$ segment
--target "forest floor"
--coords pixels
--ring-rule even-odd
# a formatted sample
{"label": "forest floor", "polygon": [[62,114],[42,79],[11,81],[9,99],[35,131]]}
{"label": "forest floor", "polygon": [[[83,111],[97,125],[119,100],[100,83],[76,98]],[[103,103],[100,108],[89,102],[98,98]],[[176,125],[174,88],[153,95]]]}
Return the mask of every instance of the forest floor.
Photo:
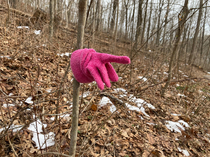
{"label": "forest floor", "polygon": [[[106,157],[110,156],[123,157],[134,157],[138,156],[149,157],[203,156],[210,157],[210,80],[203,76],[210,75],[195,67],[191,67],[180,62],[178,71],[174,70],[173,77],[163,98],[160,93],[167,80],[168,62],[171,54],[166,54],[157,49],[152,49],[143,50],[138,53],[130,66],[113,64],[119,76],[119,81],[112,84],[112,88],[107,88],[103,91],[99,90],[94,82],[89,84],[81,84],[80,95],[79,121],[77,149],[77,156],[83,156]],[[4,27],[2,22],[0,29],[0,156],[68,156],[70,139],[72,102],[72,96],[73,90],[72,85],[73,75],[70,69],[66,72],[70,59],[71,53],[75,50],[76,40],[76,28],[72,25],[70,29],[60,29],[51,41],[48,40],[47,33],[47,29],[42,31],[36,30],[32,27],[17,26],[12,22],[8,27]],[[105,33],[97,33],[94,42],[91,41],[91,35],[86,32],[84,46],[94,48],[97,52],[108,53],[118,55],[129,55],[131,52],[131,43],[119,41],[114,45],[113,39]],[[0,19],[6,19],[6,13],[0,14]]]}

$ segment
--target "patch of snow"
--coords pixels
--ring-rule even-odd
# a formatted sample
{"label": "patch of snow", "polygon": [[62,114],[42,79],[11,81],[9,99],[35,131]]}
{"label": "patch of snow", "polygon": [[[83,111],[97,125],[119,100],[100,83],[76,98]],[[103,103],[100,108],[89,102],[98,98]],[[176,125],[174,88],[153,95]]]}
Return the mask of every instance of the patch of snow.
{"label": "patch of snow", "polygon": [[181,133],[181,130],[179,129],[185,130],[184,126],[187,127],[189,127],[189,125],[185,122],[182,120],[177,121],[179,122],[167,121],[166,122],[166,127],[170,130],[172,131]]}
{"label": "patch of snow", "polygon": [[206,72],[209,74],[210,74],[210,72]]}
{"label": "patch of snow", "polygon": [[53,146],[55,143],[54,139],[55,135],[53,132],[49,132],[48,134],[40,134],[34,133],[33,136],[32,140],[36,143],[37,150],[38,149],[45,149],[47,147]]}
{"label": "patch of snow", "polygon": [[146,78],[142,76],[138,76],[139,79],[143,79],[143,81],[147,81],[147,78]]}
{"label": "patch of snow", "polygon": [[67,53],[57,54],[58,55],[62,57],[65,56],[67,56],[67,57],[71,55],[73,53],[65,52]]}
{"label": "patch of snow", "polygon": [[113,90],[117,92],[122,92],[126,94],[127,94],[127,91],[125,89],[121,88],[117,88]]}
{"label": "patch of snow", "polygon": [[176,116],[180,116],[182,114],[176,114],[172,113],[171,115]]}
{"label": "patch of snow", "polygon": [[187,75],[183,75],[185,77],[189,77]]}
{"label": "patch of snow", "polygon": [[146,123],[149,125],[156,125],[153,123]]}
{"label": "patch of snow", "polygon": [[12,96],[13,94],[14,93],[10,93],[9,96]]}
{"label": "patch of snow", "polygon": [[11,59],[11,57],[7,56],[0,56],[0,58],[4,58]]}
{"label": "patch of snow", "polygon": [[150,49],[149,52],[152,52]]}
{"label": "patch of snow", "polygon": [[187,150],[184,150],[178,147],[179,152],[182,152],[185,156],[189,156],[190,155]]}
{"label": "patch of snow", "polygon": [[43,149],[47,147],[51,146],[55,144],[54,140],[55,134],[52,132],[47,133],[49,134],[41,134],[42,131],[43,133],[42,127],[45,128],[47,127],[47,124],[43,124],[40,120],[38,120],[34,122],[29,125],[28,130],[32,131],[33,133],[33,137],[32,139],[36,144],[37,149]]}
{"label": "patch of snow", "polygon": [[[22,129],[23,125],[16,125],[12,124],[9,129],[9,130],[13,130],[13,132],[16,132]],[[0,128],[0,133],[6,129],[8,128]]]}
{"label": "patch of snow", "polygon": [[143,107],[139,107],[133,106],[127,103],[125,103],[125,104],[129,109],[133,111],[142,112],[145,116],[150,117],[145,111],[145,108]]}
{"label": "patch of snow", "polygon": [[190,127],[188,123],[182,120],[179,120],[178,122],[186,127]]}
{"label": "patch of snow", "polygon": [[187,97],[183,94],[178,93],[177,96],[183,97]]}
{"label": "patch of snow", "polygon": [[33,32],[37,35],[39,35],[41,32],[41,30],[36,30]]}
{"label": "patch of snow", "polygon": [[168,75],[168,73],[166,72],[163,73],[166,75]]}
{"label": "patch of snow", "polygon": [[29,27],[27,26],[17,26],[18,29],[23,29],[24,28],[29,29]]}
{"label": "patch of snow", "polygon": [[105,106],[108,102],[109,103],[113,105],[113,104],[110,100],[109,98],[104,96],[105,97],[102,97],[101,101],[100,99],[99,106],[101,107]]}
{"label": "patch of snow", "polygon": [[112,113],[116,111],[116,107],[112,104],[112,106],[110,106],[110,110]]}
{"label": "patch of snow", "polygon": [[91,92],[87,91],[83,93],[83,98],[87,97],[90,93]]}
{"label": "patch of snow", "polygon": [[138,98],[138,100],[135,96],[131,95],[130,94],[129,101],[136,103],[138,107],[143,107],[141,106],[145,105],[150,108],[153,109],[154,109],[156,108],[152,105],[148,103],[142,99]]}
{"label": "patch of snow", "polygon": [[14,104],[3,104],[3,108],[4,106],[5,108],[15,106]]}
{"label": "patch of snow", "polygon": [[50,89],[45,90],[49,93],[53,90],[51,89]]}
{"label": "patch of snow", "polygon": [[28,97],[25,102],[29,104],[33,104],[32,97]]}

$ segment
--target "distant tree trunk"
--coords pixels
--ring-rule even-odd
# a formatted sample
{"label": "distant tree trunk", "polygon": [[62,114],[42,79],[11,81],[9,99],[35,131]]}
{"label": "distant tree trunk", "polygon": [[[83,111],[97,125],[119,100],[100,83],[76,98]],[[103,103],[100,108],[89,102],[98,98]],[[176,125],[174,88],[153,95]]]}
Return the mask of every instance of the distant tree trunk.
{"label": "distant tree trunk", "polygon": [[[152,31],[151,29],[152,33],[152,34],[156,31],[156,27],[158,16],[157,18],[158,13],[158,9],[154,9],[155,11],[154,16],[153,14],[152,27]],[[155,39],[154,35],[152,39],[151,45],[154,45]]]}
{"label": "distant tree trunk", "polygon": [[193,40],[192,49],[189,57],[188,64],[192,64],[194,60],[195,53],[197,41],[198,33],[199,33],[200,23],[202,15],[202,10],[203,0],[200,0],[200,4],[199,15],[198,16],[196,28]]}
{"label": "distant tree trunk", "polygon": [[125,39],[129,38],[128,37],[128,6],[129,0],[124,0],[123,3],[124,1],[125,11],[125,17],[126,15],[125,20],[126,20],[125,25]]}
{"label": "distant tree trunk", "polygon": [[168,17],[170,4],[170,0],[168,0],[167,8],[165,16],[165,20],[164,23],[165,23],[163,37],[163,41],[162,43],[164,46],[165,42],[166,31],[167,29]]}
{"label": "distant tree trunk", "polygon": [[64,3],[65,7],[65,17],[66,23],[66,27],[68,27],[69,20],[68,22],[69,19],[68,16],[68,6],[65,4]]}
{"label": "distant tree trunk", "polygon": [[63,5],[63,0],[57,0],[57,15],[62,18],[62,9],[63,11],[62,6],[63,8],[62,3]]}
{"label": "distant tree trunk", "polygon": [[111,27],[110,24],[111,19],[112,21],[111,17],[112,15],[111,14],[112,8],[111,10],[112,6],[112,3],[110,3],[109,10],[108,21],[108,25],[107,23],[108,27],[108,29],[109,31]]}
{"label": "distant tree trunk", "polygon": [[163,0],[159,0],[159,11],[158,18],[157,31],[156,44],[156,46],[159,46],[160,38],[161,31],[160,26],[161,18],[162,8],[164,4],[164,1]]}
{"label": "distant tree trunk", "polygon": [[101,19],[100,17],[101,13],[101,0],[98,0],[97,2],[96,15],[97,17],[95,18],[97,18],[96,31],[100,31],[100,25],[101,21],[100,23]]}
{"label": "distant tree trunk", "polygon": [[[78,126],[79,108],[79,94],[80,84],[74,77],[73,86],[73,105],[72,118],[72,122],[71,129],[72,127],[71,134],[70,149],[69,154],[74,157],[76,152],[77,134],[78,130]],[[79,3],[79,13],[77,38],[77,49],[82,49],[83,47],[84,30],[86,18],[87,2],[87,0],[80,0]]]}
{"label": "distant tree trunk", "polygon": [[94,44],[95,30],[95,17],[96,13],[95,12],[95,0],[93,0],[93,5],[92,3],[93,7],[93,13],[92,26],[92,44]]}
{"label": "distant tree trunk", "polygon": [[114,37],[115,45],[116,45],[117,34],[118,26],[119,12],[119,2],[118,0],[117,7],[117,15],[115,25]]}
{"label": "distant tree trunk", "polygon": [[112,16],[110,30],[111,34],[113,34],[115,22],[116,9],[117,7],[118,0],[114,0],[113,8],[112,12]]}
{"label": "distant tree trunk", "polygon": [[151,21],[152,9],[153,11],[152,6],[153,6],[152,3],[153,5],[153,0],[151,0],[150,5],[150,11],[148,23],[147,32],[147,38],[146,49],[148,46],[150,35],[150,31]]}
{"label": "distant tree trunk", "polygon": [[89,5],[88,8],[86,18],[86,22],[85,26],[87,26],[88,20],[88,19],[92,5],[92,4],[94,0],[91,0]]}
{"label": "distant tree trunk", "polygon": [[123,3],[122,3],[120,17],[120,25],[119,23],[120,27],[120,38],[123,33],[123,30],[122,32],[124,25],[123,27],[125,14],[124,8],[125,10]]}
{"label": "distant tree trunk", "polygon": [[200,55],[199,66],[203,65],[202,64],[201,62],[202,62],[203,55],[204,41],[205,33],[205,29],[207,14],[207,2],[206,4],[205,13],[204,17],[203,28],[202,36],[201,49]]}
{"label": "distant tree trunk", "polygon": [[141,33],[142,19],[142,8],[143,0],[139,0],[138,13],[137,25],[135,38],[134,49],[137,49],[137,46],[139,41],[139,37]]}
{"label": "distant tree trunk", "polygon": [[176,34],[175,44],[173,50],[170,61],[169,65],[168,76],[167,81],[165,85],[162,89],[161,94],[161,96],[164,96],[165,92],[165,91],[167,88],[170,82],[172,74],[172,69],[174,57],[177,52],[178,48],[178,45],[181,37],[185,22],[189,13],[188,4],[188,0],[185,0],[185,4],[184,4],[183,8],[179,14],[178,19],[178,28]]}
{"label": "distant tree trunk", "polygon": [[72,13],[71,15],[72,8],[71,10],[72,6],[73,2],[74,4],[74,0],[69,0],[69,1],[67,9],[68,19],[68,24],[69,22],[70,24],[71,18]]}
{"label": "distant tree trunk", "polygon": [[49,31],[50,35],[50,40],[53,36],[54,32],[54,27],[53,29],[54,23],[54,5],[55,7],[54,3],[55,1],[54,0],[50,0],[50,6],[49,4],[50,8],[50,26],[49,24],[50,29],[49,27],[50,33]]}
{"label": "distant tree trunk", "polygon": [[11,7],[16,9],[18,0],[9,0],[10,4]]}
{"label": "distant tree trunk", "polygon": [[144,41],[145,28],[146,24],[147,13],[148,7],[148,0],[146,0],[146,3],[144,17],[143,26],[141,39],[141,43],[145,42]]}

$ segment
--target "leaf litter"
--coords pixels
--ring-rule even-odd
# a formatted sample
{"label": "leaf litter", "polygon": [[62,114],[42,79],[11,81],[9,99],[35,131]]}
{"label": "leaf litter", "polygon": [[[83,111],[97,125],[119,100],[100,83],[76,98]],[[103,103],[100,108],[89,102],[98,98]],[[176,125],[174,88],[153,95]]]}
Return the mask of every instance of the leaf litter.
{"label": "leaf litter", "polygon": [[[119,70],[119,81],[113,84],[111,89],[106,88],[104,92],[114,97],[114,99],[105,96],[101,97],[95,83],[87,84],[82,85],[83,94],[80,98],[80,111],[77,150],[77,156],[170,156],[208,156],[210,151],[210,136],[209,115],[210,111],[209,84],[204,80],[192,80],[187,82],[183,81],[171,83],[168,89],[166,97],[160,97],[160,91],[163,84],[155,85],[165,80],[167,76],[168,63],[165,63],[160,69],[156,68],[161,66],[161,56],[158,56],[160,60],[152,62],[147,54],[143,54],[138,57],[145,58],[140,61],[134,59],[133,64],[135,68],[131,77],[130,68],[124,69],[123,65]],[[0,69],[1,91],[1,95],[0,100],[2,104],[0,118],[0,138],[0,156],[15,155],[11,148],[13,145],[15,151],[20,156],[24,156],[25,152],[31,156],[37,155],[46,152],[53,152],[57,150],[67,155],[69,150],[71,124],[72,96],[73,91],[72,86],[72,81],[73,77],[71,69],[62,83],[66,68],[69,62],[69,58],[74,49],[72,48],[76,42],[76,30],[69,39],[65,32],[59,31],[56,42],[50,45],[43,37],[43,33],[28,27],[19,26],[17,27],[11,27],[9,31],[5,34],[0,31],[0,38],[5,42],[0,43],[1,55]],[[101,41],[97,40],[95,49],[100,52],[112,53],[112,50]],[[115,55],[128,55],[123,43],[119,42],[117,48],[120,53]],[[190,76],[183,68],[180,72],[180,80]],[[27,38],[29,31],[32,37],[29,41]],[[85,44],[88,44],[88,37],[86,36]],[[56,107],[59,103],[58,113],[56,113]],[[194,71],[196,76],[199,71]],[[172,81],[177,81],[175,76]],[[90,108],[84,109],[89,104]],[[114,64],[116,70],[118,67]],[[8,142],[11,141],[12,146]]]}

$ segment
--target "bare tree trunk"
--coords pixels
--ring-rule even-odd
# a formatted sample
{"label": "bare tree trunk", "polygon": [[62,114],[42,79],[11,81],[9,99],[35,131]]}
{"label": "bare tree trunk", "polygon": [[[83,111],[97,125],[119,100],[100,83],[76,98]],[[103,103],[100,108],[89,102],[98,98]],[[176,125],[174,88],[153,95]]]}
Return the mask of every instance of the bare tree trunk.
{"label": "bare tree trunk", "polygon": [[199,15],[198,16],[196,28],[194,36],[193,41],[192,49],[189,57],[188,64],[192,64],[194,60],[195,55],[195,51],[197,42],[198,32],[199,34],[200,23],[202,15],[202,10],[203,0],[200,0],[200,4]]}
{"label": "bare tree trunk", "polygon": [[144,33],[145,35],[144,31],[145,33],[146,20],[147,16],[148,4],[148,0],[146,0],[146,4],[144,17],[143,28],[141,39],[141,43],[145,42],[144,41]]}
{"label": "bare tree trunk", "polygon": [[50,40],[53,36],[54,32],[54,27],[53,29],[54,23],[54,3],[55,1],[54,0],[50,0],[50,6],[49,4],[50,8],[50,24],[49,28],[50,32],[49,31]]}
{"label": "bare tree trunk", "polygon": [[[74,157],[76,152],[77,135],[78,129],[78,125],[79,107],[79,94],[80,84],[74,77],[73,86],[73,105],[72,118],[72,122],[71,129],[72,127],[71,134],[70,149],[69,154]],[[86,18],[87,2],[87,0],[80,0],[79,3],[79,13],[78,26],[77,43],[77,49],[82,49],[83,47],[84,30]]]}
{"label": "bare tree trunk", "polygon": [[93,5],[92,3],[93,7],[93,17],[92,21],[93,19],[92,26],[92,45],[94,45],[95,29],[95,14],[96,16],[95,9],[95,0],[93,0]]}
{"label": "bare tree trunk", "polygon": [[179,14],[178,19],[178,27],[176,35],[175,43],[171,57],[171,59],[169,65],[168,76],[167,81],[165,85],[162,89],[161,94],[161,96],[164,96],[165,92],[165,91],[167,88],[169,84],[171,79],[172,73],[173,60],[176,53],[177,53],[178,47],[179,42],[181,37],[185,22],[189,13],[188,6],[188,0],[185,0],[185,3],[183,8]]}
{"label": "bare tree trunk", "polygon": [[151,0],[150,7],[150,11],[148,24],[147,31],[147,38],[146,49],[148,46],[150,36],[150,32],[151,20],[152,11],[153,9],[152,8],[153,0]]}
{"label": "bare tree trunk", "polygon": [[[207,8],[206,9],[205,7],[205,12],[203,26],[202,39],[201,45],[202,43],[201,47],[200,58],[199,63],[199,65],[200,67],[202,63],[200,62],[202,62],[203,54],[204,43],[205,31],[206,20],[207,14]],[[206,7],[207,7],[207,3],[206,2]]]}
{"label": "bare tree trunk", "polygon": [[170,4],[170,0],[168,0],[167,9],[165,16],[165,22],[164,20],[165,24],[163,36],[163,41],[162,43],[164,46],[165,42],[165,38],[167,26],[168,21],[168,17]]}
{"label": "bare tree trunk", "polygon": [[161,31],[160,27],[160,23],[161,19],[162,8],[164,4],[164,1],[163,0],[159,0],[159,10],[158,19],[157,32],[156,42],[156,46],[159,46],[160,38]]}
{"label": "bare tree trunk", "polygon": [[97,18],[96,31],[99,31],[100,29],[100,23],[101,17],[100,19],[101,11],[101,0],[99,0],[97,1],[97,5],[96,12]]}
{"label": "bare tree trunk", "polygon": [[114,0],[113,9],[111,23],[110,30],[111,34],[115,33],[112,31],[114,31],[115,19],[116,11],[118,0]]}
{"label": "bare tree trunk", "polygon": [[94,0],[91,0],[89,5],[88,8],[86,18],[86,22],[85,26],[87,26],[87,22],[90,21],[88,19],[92,5],[92,4]]}
{"label": "bare tree trunk", "polygon": [[115,45],[116,45],[117,34],[118,26],[119,12],[119,2],[118,0],[117,7],[117,16],[116,20],[115,25],[114,37]]}
{"label": "bare tree trunk", "polygon": [[124,0],[125,12],[125,17],[126,15],[125,20],[126,20],[125,27],[125,41],[128,37],[128,6],[129,0]]}
{"label": "bare tree trunk", "polygon": [[137,49],[138,41],[139,41],[139,37],[141,33],[142,19],[142,8],[143,0],[139,0],[138,13],[138,18],[136,32],[135,41],[134,45],[134,49]]}

